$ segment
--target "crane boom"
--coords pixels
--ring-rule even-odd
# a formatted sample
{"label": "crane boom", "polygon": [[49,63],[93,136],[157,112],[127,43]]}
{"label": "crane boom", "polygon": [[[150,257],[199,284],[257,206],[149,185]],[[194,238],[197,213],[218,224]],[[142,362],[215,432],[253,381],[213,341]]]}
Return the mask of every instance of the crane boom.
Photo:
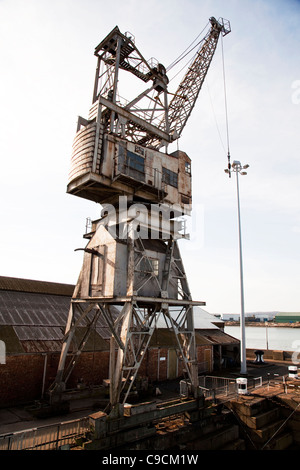
{"label": "crane boom", "polygon": [[222,32],[224,36],[230,32],[230,26],[228,21],[221,18],[218,22],[214,17],[210,17],[211,28],[201,42],[201,45],[197,52],[194,60],[180,84],[174,96],[169,105],[168,119],[169,123],[169,131],[174,140],[180,136],[194,107],[214,54],[216,49],[219,37]]}
{"label": "crane boom", "polygon": [[[98,58],[98,64],[96,74],[92,109],[101,108],[102,124],[110,131],[130,141],[157,149],[174,141],[180,137],[195,104],[215,52],[220,34],[224,36],[231,31],[229,21],[222,18],[216,19],[212,16],[209,20],[211,25],[210,30],[201,41],[195,59],[187,71],[170,103],[168,103],[168,80],[165,67],[154,59],[147,62],[137,48],[134,39],[130,33],[122,34],[117,26],[111,32],[95,49],[95,54]],[[123,102],[118,93],[118,77],[120,69],[132,74],[145,83],[150,82],[150,86],[133,99],[127,99]],[[92,110],[90,120],[94,115]]]}

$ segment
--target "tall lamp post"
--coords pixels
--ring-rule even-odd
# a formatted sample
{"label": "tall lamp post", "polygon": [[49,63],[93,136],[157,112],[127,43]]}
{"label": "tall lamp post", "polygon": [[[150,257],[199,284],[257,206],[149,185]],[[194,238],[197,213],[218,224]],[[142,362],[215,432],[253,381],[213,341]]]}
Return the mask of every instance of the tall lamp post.
{"label": "tall lamp post", "polygon": [[241,227],[240,205],[239,194],[239,179],[238,175],[246,175],[247,171],[242,171],[246,169],[250,166],[248,164],[243,166],[241,164],[239,161],[233,161],[231,168],[225,170],[225,172],[230,174],[231,170],[236,173],[237,192],[238,219],[239,241],[239,248],[240,270],[240,279],[241,301],[241,312],[240,321],[241,341],[240,345],[241,349],[241,368],[240,373],[244,375],[248,374],[247,373],[246,356],[245,331],[245,323],[244,300],[243,272],[242,250]]}

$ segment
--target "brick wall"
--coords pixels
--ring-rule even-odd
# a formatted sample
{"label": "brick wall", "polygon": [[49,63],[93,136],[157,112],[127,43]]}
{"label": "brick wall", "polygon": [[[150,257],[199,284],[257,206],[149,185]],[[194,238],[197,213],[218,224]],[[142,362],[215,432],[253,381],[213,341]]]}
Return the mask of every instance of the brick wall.
{"label": "brick wall", "polygon": [[[6,364],[0,364],[0,407],[21,403],[26,403],[42,398],[44,369],[45,365],[45,355],[39,354],[32,355],[28,354],[24,355],[13,356],[7,355],[6,360]],[[68,388],[75,388],[80,378],[87,384],[102,384],[103,379],[108,378],[109,368],[109,351],[103,352],[83,353],[79,358],[67,384]],[[51,354],[47,355],[46,371],[44,389],[46,391],[54,381],[58,366],[59,358],[60,354]]]}
{"label": "brick wall", "polygon": [[25,403],[41,397],[42,390],[44,363],[44,357],[41,355],[28,355],[24,356],[6,356],[6,364],[0,366],[0,406],[18,403]]}
{"label": "brick wall", "polygon": [[[30,402],[34,400],[39,400],[42,396],[45,359],[45,355],[40,354],[24,355],[13,356],[7,355],[6,360],[6,364],[0,364],[0,407],[8,406],[13,404]],[[102,384],[103,380],[109,378],[109,351],[101,351],[103,352],[86,353],[82,353],[78,360],[67,384],[67,388],[75,388],[80,379],[87,385],[98,385]],[[139,371],[139,375],[148,377],[151,382],[167,380],[169,377],[168,360],[169,350],[166,348],[152,348],[147,350]],[[48,354],[47,359],[44,389],[46,392],[54,380],[56,375],[60,355],[58,354]],[[197,347],[198,353],[198,363],[205,361],[205,350],[211,347]],[[183,375],[183,361],[177,361],[177,374],[179,378]]]}
{"label": "brick wall", "polygon": [[85,384],[90,385],[101,385],[104,379],[107,379],[109,376],[109,351],[101,351],[103,352],[86,353],[82,353],[79,358],[67,384],[68,388],[76,387],[78,380],[82,380]]}

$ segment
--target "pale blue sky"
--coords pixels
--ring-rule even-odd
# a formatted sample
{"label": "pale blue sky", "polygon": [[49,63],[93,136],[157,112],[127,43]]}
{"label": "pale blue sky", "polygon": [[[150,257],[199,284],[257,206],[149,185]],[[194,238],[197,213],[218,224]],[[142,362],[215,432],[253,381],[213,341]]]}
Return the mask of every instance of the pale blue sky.
{"label": "pale blue sky", "polygon": [[[300,139],[299,134],[300,112],[300,2],[293,0],[206,0],[155,0],[151,2],[142,0],[108,2],[102,0],[0,0],[0,56],[1,72],[0,105],[1,202],[0,275],[72,283],[76,283],[83,255],[73,250],[84,245],[85,217],[97,218],[101,209],[97,205],[66,194],[66,188],[72,144],[78,115],[86,116],[91,103],[96,60],[93,54],[95,47],[117,24],[122,32],[129,31],[135,36],[137,46],[146,58],[154,57],[167,66],[193,41],[207,23],[210,16],[230,19],[232,31],[224,40],[230,147],[232,158],[251,165],[247,174],[240,182],[243,241],[245,300],[245,311],[300,311]],[[206,301],[206,310],[212,313],[240,312],[238,248],[235,179],[226,177],[226,135],[221,50],[220,43],[204,86],[178,146],[192,158],[194,208],[192,222],[193,229],[191,242],[181,241],[181,250],[194,299]]]}

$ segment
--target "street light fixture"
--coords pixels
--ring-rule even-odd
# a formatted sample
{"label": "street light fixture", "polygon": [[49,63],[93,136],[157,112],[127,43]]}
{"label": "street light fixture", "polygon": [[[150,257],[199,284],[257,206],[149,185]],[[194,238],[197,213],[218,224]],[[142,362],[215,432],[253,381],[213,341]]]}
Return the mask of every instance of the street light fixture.
{"label": "street light fixture", "polygon": [[241,171],[250,168],[248,164],[242,166],[239,161],[233,161],[232,165],[228,167],[230,168],[223,170],[231,176],[231,171],[236,172],[237,192],[238,216],[239,242],[239,247],[240,269],[240,279],[241,301],[241,314],[240,319],[241,341],[240,345],[241,347],[241,369],[240,373],[244,375],[248,374],[247,373],[246,356],[245,331],[245,323],[244,300],[243,272],[242,250],[241,227],[240,207],[239,192],[239,181],[238,174],[243,175],[247,175],[247,171]]}

